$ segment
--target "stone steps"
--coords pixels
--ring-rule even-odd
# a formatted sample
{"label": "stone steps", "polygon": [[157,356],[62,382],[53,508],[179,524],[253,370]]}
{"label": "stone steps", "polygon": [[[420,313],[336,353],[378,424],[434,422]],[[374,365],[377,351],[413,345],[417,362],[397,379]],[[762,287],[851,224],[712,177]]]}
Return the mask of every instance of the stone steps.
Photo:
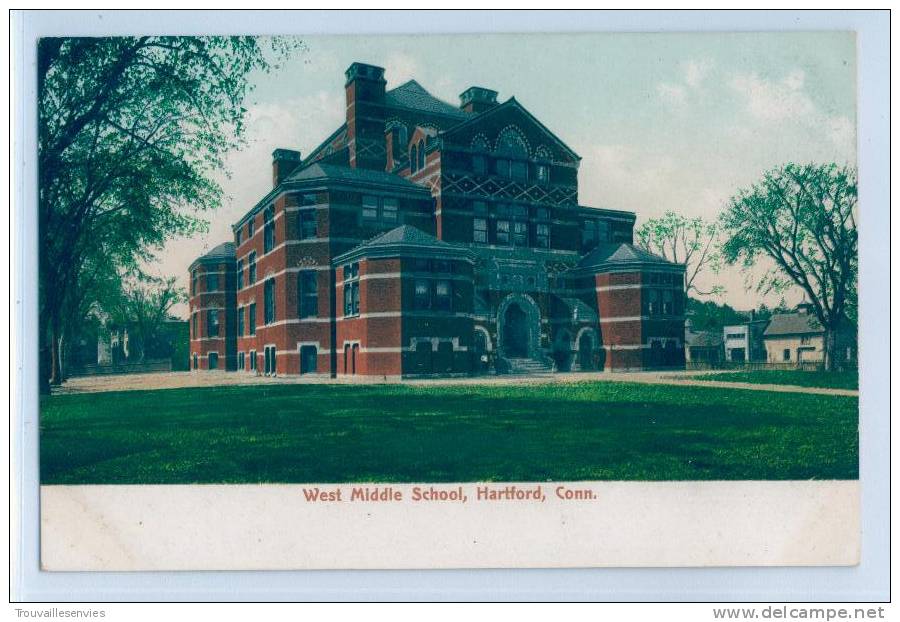
{"label": "stone steps", "polygon": [[547,374],[552,372],[552,366],[540,361],[528,358],[507,358],[510,366],[510,374],[526,375],[531,374]]}

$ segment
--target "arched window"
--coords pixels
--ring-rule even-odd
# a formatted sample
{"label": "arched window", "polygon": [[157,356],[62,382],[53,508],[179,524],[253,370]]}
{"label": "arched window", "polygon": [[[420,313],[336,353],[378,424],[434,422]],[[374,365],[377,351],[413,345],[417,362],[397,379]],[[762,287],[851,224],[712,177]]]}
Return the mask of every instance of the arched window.
{"label": "arched window", "polygon": [[529,151],[527,142],[519,129],[513,126],[508,126],[501,131],[498,137],[495,150],[499,154],[506,155],[518,158],[529,158]]}
{"label": "arched window", "polygon": [[418,169],[418,146],[417,144],[410,147],[410,154],[409,158],[410,162],[410,169],[414,174]]}
{"label": "arched window", "polygon": [[425,140],[420,138],[418,149],[418,164],[417,169],[422,170],[425,166]]}

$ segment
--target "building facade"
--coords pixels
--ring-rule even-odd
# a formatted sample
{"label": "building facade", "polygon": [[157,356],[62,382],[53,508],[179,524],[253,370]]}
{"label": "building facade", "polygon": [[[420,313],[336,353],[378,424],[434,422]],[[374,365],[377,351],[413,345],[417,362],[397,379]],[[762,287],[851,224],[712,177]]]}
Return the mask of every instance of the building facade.
{"label": "building facade", "polygon": [[458,108],[432,96],[414,80],[386,91],[383,68],[354,62],[346,72],[346,121],[307,156],[285,148],[273,152],[273,189],[233,225],[234,240],[197,259],[191,267],[191,367],[271,374],[375,375],[389,377],[441,376],[533,371],[626,370],[684,366],[684,268],[633,246],[634,213],[582,206],[578,200],[579,156],[514,99],[499,104],[496,91],[473,86],[462,93]]}
{"label": "building facade", "polygon": [[[825,354],[825,334],[821,325],[805,304],[800,304],[794,313],[775,313],[764,332],[764,343],[769,363],[801,365],[806,364],[820,364],[824,362]],[[855,331],[848,326],[835,334],[834,359],[839,366],[855,366],[857,359],[857,344]]]}

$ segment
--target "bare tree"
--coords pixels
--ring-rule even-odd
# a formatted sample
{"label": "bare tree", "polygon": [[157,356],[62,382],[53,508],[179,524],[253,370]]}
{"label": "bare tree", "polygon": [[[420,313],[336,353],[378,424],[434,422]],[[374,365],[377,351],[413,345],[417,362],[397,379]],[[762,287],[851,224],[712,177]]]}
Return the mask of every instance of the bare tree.
{"label": "bare tree", "polygon": [[696,279],[704,270],[709,269],[717,273],[720,266],[720,255],[716,245],[718,237],[718,223],[709,223],[698,217],[690,219],[670,210],[661,217],[647,220],[637,231],[637,239],[640,246],[673,262],[686,264],[685,283],[685,292],[688,296],[691,292],[703,296],[724,294],[724,287],[717,285],[707,291],[701,291],[695,284]]}
{"label": "bare tree", "polygon": [[804,292],[825,332],[825,366],[829,371],[835,368],[835,336],[856,313],[858,261],[858,241],[856,223],[857,191],[857,173],[855,169],[834,164],[818,165],[814,164],[800,165],[790,163],[765,173],[761,181],[733,196],[721,221],[726,240],[722,248],[725,259],[732,264],[740,262],[745,269],[752,268],[760,256],[769,257],[775,264],[758,281],[757,290],[761,292],[782,291],[791,286],[798,286]]}

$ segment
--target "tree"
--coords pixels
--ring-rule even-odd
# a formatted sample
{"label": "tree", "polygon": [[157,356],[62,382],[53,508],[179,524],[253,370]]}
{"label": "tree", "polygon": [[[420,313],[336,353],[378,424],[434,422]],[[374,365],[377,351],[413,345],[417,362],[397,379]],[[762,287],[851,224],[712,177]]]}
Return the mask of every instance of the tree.
{"label": "tree", "polygon": [[791,286],[801,287],[824,331],[825,368],[834,369],[835,336],[851,317],[855,317],[858,258],[856,219],[857,193],[857,174],[855,168],[813,164],[801,165],[790,163],[765,173],[762,180],[748,189],[741,190],[731,200],[721,220],[726,239],[723,245],[724,258],[731,264],[740,262],[745,269],[753,268],[760,257],[768,257],[775,263],[758,281],[757,290],[761,292],[782,291]]}
{"label": "tree", "polygon": [[111,275],[135,268],[171,237],[195,232],[206,226],[199,214],[218,205],[222,191],[212,174],[223,169],[224,155],[242,144],[250,71],[270,71],[274,61],[298,45],[279,38],[260,40],[254,37],[148,37],[44,38],[38,43],[39,233],[40,254],[39,321],[42,356],[50,360],[41,369],[55,382],[62,381],[61,345],[71,309],[89,307],[91,292],[85,270]]}
{"label": "tree", "polygon": [[650,219],[641,225],[637,232],[638,244],[649,251],[657,254],[672,262],[685,264],[685,294],[693,292],[698,295],[718,295],[724,292],[724,287],[716,286],[705,292],[699,290],[695,284],[696,277],[708,268],[717,273],[720,265],[720,256],[716,246],[718,235],[718,224],[708,223],[699,217],[690,219],[670,210],[660,218]]}
{"label": "tree", "polygon": [[176,277],[163,278],[154,277],[141,273],[128,275],[124,282],[121,295],[111,314],[112,321],[126,328],[129,332],[130,348],[141,362],[148,356],[168,356],[172,353],[166,351],[166,337],[163,333],[164,324],[169,318],[169,312],[175,304],[188,302],[187,292],[176,286]]}

